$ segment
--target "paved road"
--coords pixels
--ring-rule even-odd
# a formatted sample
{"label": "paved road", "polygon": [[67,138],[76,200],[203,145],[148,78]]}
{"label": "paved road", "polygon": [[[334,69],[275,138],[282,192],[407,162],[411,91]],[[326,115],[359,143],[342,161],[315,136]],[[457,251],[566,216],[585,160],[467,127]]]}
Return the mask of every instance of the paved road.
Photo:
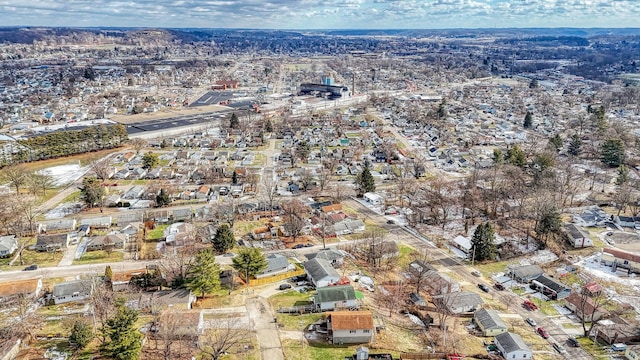
{"label": "paved road", "polygon": [[267,360],[284,360],[284,356],[278,330],[273,320],[275,317],[273,310],[265,298],[261,296],[257,296],[246,300],[246,306],[251,316],[259,343],[262,359]]}

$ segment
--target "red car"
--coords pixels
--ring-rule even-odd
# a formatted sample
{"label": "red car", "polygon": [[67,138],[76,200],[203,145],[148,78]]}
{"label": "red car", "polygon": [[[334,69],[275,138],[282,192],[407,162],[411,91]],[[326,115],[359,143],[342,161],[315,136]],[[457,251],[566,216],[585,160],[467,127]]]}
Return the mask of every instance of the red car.
{"label": "red car", "polygon": [[550,337],[549,332],[548,334],[547,330],[542,327],[538,327],[537,330],[537,332],[542,338],[547,339]]}
{"label": "red car", "polygon": [[523,306],[528,309],[528,310],[533,311],[537,310],[538,308],[536,304],[528,300],[526,300],[523,302]]}

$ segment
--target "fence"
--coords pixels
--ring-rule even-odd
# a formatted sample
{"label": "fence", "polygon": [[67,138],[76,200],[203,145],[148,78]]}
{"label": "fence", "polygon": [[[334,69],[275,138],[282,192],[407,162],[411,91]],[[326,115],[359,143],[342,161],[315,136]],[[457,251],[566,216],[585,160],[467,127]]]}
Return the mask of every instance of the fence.
{"label": "fence", "polygon": [[290,278],[296,276],[305,274],[305,271],[302,269],[298,269],[293,271],[289,271],[285,273],[279,274],[273,276],[257,279],[249,279],[249,285],[252,286],[262,285],[276,282]]}

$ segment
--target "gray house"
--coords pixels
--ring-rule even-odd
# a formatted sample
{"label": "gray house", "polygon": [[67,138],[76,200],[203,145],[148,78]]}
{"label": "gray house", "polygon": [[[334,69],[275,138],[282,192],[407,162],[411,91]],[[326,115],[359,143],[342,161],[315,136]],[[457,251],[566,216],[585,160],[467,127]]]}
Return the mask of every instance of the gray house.
{"label": "gray house", "polygon": [[502,355],[506,360],[517,359],[532,359],[532,352],[520,336],[516,334],[508,332],[506,332],[495,336],[495,341],[496,347],[501,351]]}
{"label": "gray house", "polygon": [[315,258],[308,261],[303,264],[306,273],[308,277],[317,288],[325,287],[336,283],[340,280],[340,276],[336,270],[334,269],[329,261],[322,259]]}
{"label": "gray house", "polygon": [[357,307],[355,289],[350,285],[342,285],[338,286],[334,286],[319,288],[316,295],[314,295],[313,300],[314,306],[321,311],[329,311],[338,308],[352,308]]}
{"label": "gray house", "polygon": [[511,270],[511,277],[521,283],[528,283],[543,274],[545,272],[537,265],[526,265],[515,268]]}
{"label": "gray house", "polygon": [[3,258],[11,256],[17,249],[18,247],[18,243],[16,238],[15,235],[10,235],[8,236],[4,236],[0,237],[0,257]]}
{"label": "gray house", "polygon": [[448,309],[452,313],[457,314],[474,311],[478,308],[479,305],[483,304],[483,301],[479,295],[473,292],[467,292],[462,292],[439,295],[433,297],[433,302],[443,306]]}
{"label": "gray house", "polygon": [[54,286],[53,295],[54,305],[71,302],[82,301],[89,298],[91,296],[93,289],[93,282],[90,280],[77,280],[73,281],[67,282]]}
{"label": "gray house", "polygon": [[316,253],[311,253],[306,255],[307,259],[311,260],[315,258],[327,260],[335,269],[341,267],[344,260],[344,255],[342,252],[332,249],[323,249]]}
{"label": "gray house", "polygon": [[565,224],[564,227],[568,239],[571,244],[574,248],[578,248],[589,247],[593,246],[593,242],[591,238],[585,234],[578,228],[573,224]]}
{"label": "gray house", "polygon": [[255,275],[257,279],[271,276],[279,274],[286,272],[289,268],[289,263],[287,257],[280,254],[271,254],[266,257],[267,263],[267,267],[263,271]]}
{"label": "gray house", "polygon": [[373,341],[375,336],[375,328],[372,313],[369,311],[336,311],[328,314],[327,321],[327,330],[333,344],[349,344],[368,343]]}
{"label": "gray house", "polygon": [[70,237],[68,233],[64,234],[41,234],[37,236],[37,240],[35,245],[35,249],[39,251],[54,251],[68,248]]}

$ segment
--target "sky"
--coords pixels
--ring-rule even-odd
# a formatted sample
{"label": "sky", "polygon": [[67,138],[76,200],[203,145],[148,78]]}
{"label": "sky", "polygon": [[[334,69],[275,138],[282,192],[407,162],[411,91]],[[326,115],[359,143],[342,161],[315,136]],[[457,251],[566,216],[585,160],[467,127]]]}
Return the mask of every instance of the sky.
{"label": "sky", "polygon": [[179,28],[243,28],[286,29],[410,29],[544,27],[640,27],[640,0],[237,0],[0,0],[0,26],[61,26],[82,27],[97,26]]}

